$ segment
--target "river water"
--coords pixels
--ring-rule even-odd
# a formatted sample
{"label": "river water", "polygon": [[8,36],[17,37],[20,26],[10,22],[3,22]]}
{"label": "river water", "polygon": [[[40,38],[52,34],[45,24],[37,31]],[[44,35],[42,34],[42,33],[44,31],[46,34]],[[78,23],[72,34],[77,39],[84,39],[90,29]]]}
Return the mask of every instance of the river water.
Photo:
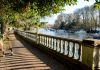
{"label": "river water", "polygon": [[[85,32],[83,31],[79,32],[81,31],[73,33],[69,33],[63,30],[57,30],[59,31],[53,30],[48,30],[50,29],[46,30],[48,29],[42,29],[42,28],[38,30],[38,33],[40,33],[48,35],[56,36],[66,38],[80,40],[82,40],[90,36]],[[34,32],[36,32],[36,30],[31,31]]]}

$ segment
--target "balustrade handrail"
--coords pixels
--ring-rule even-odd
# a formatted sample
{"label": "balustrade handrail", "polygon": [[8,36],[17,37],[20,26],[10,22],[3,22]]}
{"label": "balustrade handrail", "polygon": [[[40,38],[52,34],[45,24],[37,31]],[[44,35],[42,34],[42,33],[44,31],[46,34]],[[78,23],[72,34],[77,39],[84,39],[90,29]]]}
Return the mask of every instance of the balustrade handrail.
{"label": "balustrade handrail", "polygon": [[[57,52],[57,53],[61,53],[63,55],[68,56],[65,58],[69,57],[67,58],[71,58],[80,62],[87,65],[88,66],[92,68],[93,67],[95,69],[100,69],[100,63],[99,65],[100,61],[99,62],[100,57],[99,55],[100,55],[99,51],[100,53],[100,48],[99,46],[97,47],[94,46],[94,41],[90,40],[86,40],[82,41],[82,40],[69,39],[61,37],[48,35],[39,33],[30,32],[18,31],[17,29],[17,32],[20,32],[18,33],[26,38],[30,38],[28,39],[34,38],[31,36],[35,35],[36,40],[33,40],[38,43],[36,44],[40,44],[47,48],[48,48]],[[69,44],[71,43],[74,45]],[[79,46],[76,46],[77,45]]]}
{"label": "balustrade handrail", "polygon": [[[63,40],[68,41],[70,41],[78,43],[82,43],[82,40],[71,39],[58,36],[49,35],[40,33],[39,33],[37,34],[43,36],[50,37]],[[25,33],[35,34],[36,36],[37,33],[31,32],[27,32]]]}
{"label": "balustrade handrail", "polygon": [[[81,61],[81,50],[82,46],[81,48],[82,41],[78,40],[68,39],[60,37],[53,36],[44,34],[38,34],[38,36],[36,40],[35,39],[36,42],[45,46],[51,49],[60,53],[63,53],[63,55],[66,55],[71,58],[77,60]],[[22,33],[26,33],[24,34],[28,36],[27,38],[29,38],[29,36],[28,34],[33,34],[34,35],[35,34],[37,36],[36,34],[38,33],[35,33],[31,32],[33,33],[29,32],[23,32],[22,30]],[[78,46],[76,49],[76,43],[77,45],[78,43],[77,47]],[[71,45],[72,42],[72,47]],[[76,56],[77,56],[77,57],[76,58]]]}

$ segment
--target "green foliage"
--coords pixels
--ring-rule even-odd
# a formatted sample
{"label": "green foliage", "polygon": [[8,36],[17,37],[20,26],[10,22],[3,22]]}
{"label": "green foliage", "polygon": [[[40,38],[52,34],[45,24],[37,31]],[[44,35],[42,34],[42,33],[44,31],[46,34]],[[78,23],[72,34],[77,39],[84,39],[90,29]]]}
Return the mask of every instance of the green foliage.
{"label": "green foliage", "polygon": [[38,15],[43,16],[50,15],[52,13],[57,13],[62,10],[65,5],[68,4],[66,5],[70,4],[68,5],[75,4],[76,4],[77,0],[4,0],[5,2],[5,4],[9,5],[10,8],[15,11],[20,12],[26,12],[28,7],[30,7],[32,9],[36,10],[38,13]]}
{"label": "green foliage", "polygon": [[97,1],[94,5],[94,6],[96,9],[100,9],[100,0],[98,3]]}
{"label": "green foliage", "polygon": [[[7,23],[13,26],[19,25],[21,26],[25,26],[21,24],[16,24],[20,22],[17,21],[24,21],[25,23],[25,25],[29,25],[30,26],[34,25],[34,23],[39,23],[41,17],[51,15],[49,14],[54,14],[62,11],[63,9],[64,11],[64,6],[67,5],[73,5],[77,3],[77,0],[0,0],[0,17],[1,15],[4,22],[5,23]],[[95,2],[94,6],[100,8],[100,0],[96,0],[96,4]],[[17,22],[12,22],[15,21]],[[89,0],[85,0],[87,1]]]}

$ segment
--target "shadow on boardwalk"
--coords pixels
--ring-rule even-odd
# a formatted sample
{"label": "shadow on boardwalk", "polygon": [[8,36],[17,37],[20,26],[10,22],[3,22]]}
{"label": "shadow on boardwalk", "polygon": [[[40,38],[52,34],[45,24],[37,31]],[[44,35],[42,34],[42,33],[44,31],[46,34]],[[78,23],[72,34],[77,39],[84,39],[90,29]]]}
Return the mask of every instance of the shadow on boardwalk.
{"label": "shadow on boardwalk", "polygon": [[33,48],[35,47],[27,43],[18,37],[14,36],[15,35],[10,35],[11,39],[12,39],[11,43],[12,43],[14,55],[12,56],[7,55],[4,57],[3,57],[1,62],[0,63],[0,70],[68,70],[68,68],[64,65],[60,63],[54,59],[53,58],[53,57],[46,54],[45,54],[39,50],[35,48]]}

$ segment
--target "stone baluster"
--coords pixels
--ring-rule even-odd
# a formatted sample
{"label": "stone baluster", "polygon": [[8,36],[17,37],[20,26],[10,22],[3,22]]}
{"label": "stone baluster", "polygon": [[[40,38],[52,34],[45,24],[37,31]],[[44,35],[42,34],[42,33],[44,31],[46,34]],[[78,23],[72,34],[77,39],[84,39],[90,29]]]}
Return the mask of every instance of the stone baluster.
{"label": "stone baluster", "polygon": [[65,50],[66,42],[67,41],[63,40],[63,53],[65,56]]}
{"label": "stone baluster", "polygon": [[47,35],[45,38],[45,46],[47,46]]}
{"label": "stone baluster", "polygon": [[93,58],[93,70],[100,70],[100,44],[98,47],[94,47]]}
{"label": "stone baluster", "polygon": [[49,37],[49,48],[51,48],[51,37]]}
{"label": "stone baluster", "polygon": [[47,47],[49,47],[49,36],[47,39]]}
{"label": "stone baluster", "polygon": [[57,42],[58,41],[57,38],[55,44],[56,42],[56,52],[57,50],[57,45],[58,47]]}
{"label": "stone baluster", "polygon": [[53,51],[54,49],[54,45],[55,45],[54,41],[54,37],[53,40]]}
{"label": "stone baluster", "polygon": [[70,42],[68,40],[68,44],[67,49],[68,52],[67,56],[69,56],[70,48]]}
{"label": "stone baluster", "polygon": [[74,58],[75,52],[75,47],[76,49],[75,42],[73,42],[72,54],[73,52],[72,58]]}
{"label": "stone baluster", "polygon": [[61,54],[61,50],[62,46],[61,48],[62,44],[61,40],[60,39],[59,47],[59,51]]}
{"label": "stone baluster", "polygon": [[79,44],[78,54],[79,56],[78,60],[81,61],[82,61],[82,44]]}

